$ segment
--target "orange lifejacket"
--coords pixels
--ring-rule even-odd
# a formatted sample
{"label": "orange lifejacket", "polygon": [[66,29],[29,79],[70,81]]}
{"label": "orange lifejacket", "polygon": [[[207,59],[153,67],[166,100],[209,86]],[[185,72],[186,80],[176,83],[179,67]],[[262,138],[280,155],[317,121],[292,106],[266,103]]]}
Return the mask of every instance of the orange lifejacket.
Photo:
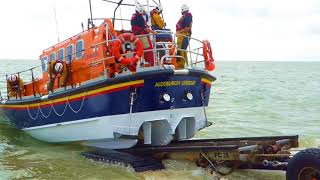
{"label": "orange lifejacket", "polygon": [[192,14],[188,12],[180,18],[176,25],[176,30],[177,32],[187,27],[190,27],[190,29],[188,33],[191,34],[192,22]]}
{"label": "orange lifejacket", "polygon": [[15,96],[19,94],[22,95],[24,94],[24,83],[22,79],[16,75],[11,75],[16,77],[16,79],[14,81],[7,79],[7,86],[9,94],[9,96]]}
{"label": "orange lifejacket", "polygon": [[49,69],[50,77],[53,81],[54,80],[57,78],[59,79],[59,86],[64,86],[66,82],[65,81],[67,77],[67,64],[65,62],[61,61],[52,61],[49,65]]}
{"label": "orange lifejacket", "polygon": [[157,30],[162,29],[165,27],[165,23],[163,19],[161,17],[159,12],[155,9],[153,9],[150,13],[151,18],[151,22],[152,28],[153,29]]}
{"label": "orange lifejacket", "polygon": [[145,28],[148,28],[148,26],[144,18],[143,19],[143,15],[137,12],[134,14],[133,15],[131,19],[132,33],[136,35],[147,34],[149,33],[145,31]]}

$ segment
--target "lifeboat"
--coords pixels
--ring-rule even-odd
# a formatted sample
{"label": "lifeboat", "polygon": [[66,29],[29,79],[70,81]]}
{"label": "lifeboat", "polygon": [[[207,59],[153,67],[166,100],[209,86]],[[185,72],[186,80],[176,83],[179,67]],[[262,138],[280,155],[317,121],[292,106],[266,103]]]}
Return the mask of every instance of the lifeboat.
{"label": "lifeboat", "polygon": [[[115,25],[121,21],[126,22],[123,18],[112,17],[114,18],[90,18],[87,29],[42,51],[39,57],[41,65],[13,74],[7,74],[6,78],[8,93],[2,92],[2,98],[0,108],[8,118],[12,125],[37,139],[48,142],[78,142],[115,149],[129,148],[139,144],[162,146],[166,145],[172,141],[190,139],[200,130],[209,125],[206,113],[212,83],[216,78],[210,73],[214,68],[211,47],[208,52],[208,41],[199,40],[194,38],[190,39],[190,47],[188,51],[188,62],[186,67],[177,69],[175,60],[177,56],[176,34],[169,30],[159,31],[157,37],[150,34],[142,36],[150,36],[155,45],[153,49],[143,49],[141,36],[134,36],[130,30],[117,29]],[[154,54],[154,65],[147,64],[144,58],[144,54],[151,50]],[[125,4],[121,1],[117,3],[114,14],[117,14],[118,6],[133,8],[129,3]],[[22,79],[12,88],[9,83],[15,80],[13,76]],[[35,72],[38,68],[41,72],[41,76],[37,77]],[[165,37],[164,41],[160,37]],[[15,93],[12,89],[16,89]]]}

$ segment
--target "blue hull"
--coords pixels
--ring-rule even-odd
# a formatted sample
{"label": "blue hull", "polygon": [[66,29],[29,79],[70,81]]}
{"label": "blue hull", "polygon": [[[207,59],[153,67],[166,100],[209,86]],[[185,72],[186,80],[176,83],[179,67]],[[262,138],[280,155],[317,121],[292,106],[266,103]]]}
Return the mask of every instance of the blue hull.
{"label": "blue hull", "polygon": [[[139,73],[132,75],[118,77],[111,79],[102,80],[75,88],[49,95],[47,99],[34,98],[26,100],[10,100],[0,106],[6,115],[15,127],[21,129],[42,126],[104,116],[118,115],[132,113],[172,109],[196,107],[208,106],[211,85],[207,82],[215,81],[214,77],[203,71],[193,70],[189,70],[189,73],[181,75],[175,75],[173,70],[154,70],[154,71]],[[162,101],[161,98],[164,93],[169,94],[171,98],[169,102]],[[189,92],[193,95],[193,100],[187,100],[185,95]],[[76,96],[83,93],[85,95],[73,99],[68,97]],[[110,86],[115,87],[104,91],[99,90]],[[130,105],[132,95],[133,103],[132,108]],[[135,84],[130,84],[130,82],[138,82]]]}

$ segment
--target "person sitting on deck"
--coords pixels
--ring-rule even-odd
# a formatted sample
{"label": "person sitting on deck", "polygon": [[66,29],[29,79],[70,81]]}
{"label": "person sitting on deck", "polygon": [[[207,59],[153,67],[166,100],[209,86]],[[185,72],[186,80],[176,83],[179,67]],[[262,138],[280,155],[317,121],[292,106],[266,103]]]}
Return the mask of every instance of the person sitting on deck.
{"label": "person sitting on deck", "polygon": [[180,69],[184,68],[186,63],[188,62],[186,49],[187,49],[192,31],[192,15],[189,11],[189,7],[185,4],[184,3],[181,7],[181,9],[182,17],[181,17],[176,25],[177,43],[177,45],[180,50],[178,50],[177,55],[179,55],[183,57],[184,58],[177,58],[177,63],[178,67],[176,68]]}
{"label": "person sitting on deck", "polygon": [[[133,15],[131,19],[132,33],[136,35],[146,35],[138,38],[142,41],[142,42],[144,49],[145,50],[149,50],[153,49],[153,45],[150,36],[147,36],[147,34],[151,33],[153,34],[157,34],[156,32],[149,28],[149,27],[143,16],[145,15],[143,15],[145,11],[143,5],[139,4],[138,4],[135,9],[136,12]],[[152,51],[148,51],[150,52],[144,52],[144,57],[145,61],[149,63],[150,66],[154,66],[154,56]]]}
{"label": "person sitting on deck", "polygon": [[160,30],[164,29],[164,28],[166,24],[161,16],[163,9],[160,5],[158,5],[150,12],[151,16],[151,22],[152,26],[151,26],[153,30]]}

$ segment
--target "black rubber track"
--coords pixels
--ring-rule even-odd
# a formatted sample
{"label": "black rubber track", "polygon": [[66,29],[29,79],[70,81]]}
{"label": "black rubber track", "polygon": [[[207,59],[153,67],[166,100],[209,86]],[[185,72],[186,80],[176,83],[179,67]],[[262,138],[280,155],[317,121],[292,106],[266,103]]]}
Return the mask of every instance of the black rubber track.
{"label": "black rubber track", "polygon": [[161,161],[153,159],[149,157],[142,157],[134,156],[130,154],[116,151],[112,151],[114,152],[105,153],[99,152],[84,152],[80,154],[84,156],[84,157],[97,161],[104,162],[112,164],[122,163],[126,166],[130,166],[137,172],[150,171],[165,169],[165,168]]}

